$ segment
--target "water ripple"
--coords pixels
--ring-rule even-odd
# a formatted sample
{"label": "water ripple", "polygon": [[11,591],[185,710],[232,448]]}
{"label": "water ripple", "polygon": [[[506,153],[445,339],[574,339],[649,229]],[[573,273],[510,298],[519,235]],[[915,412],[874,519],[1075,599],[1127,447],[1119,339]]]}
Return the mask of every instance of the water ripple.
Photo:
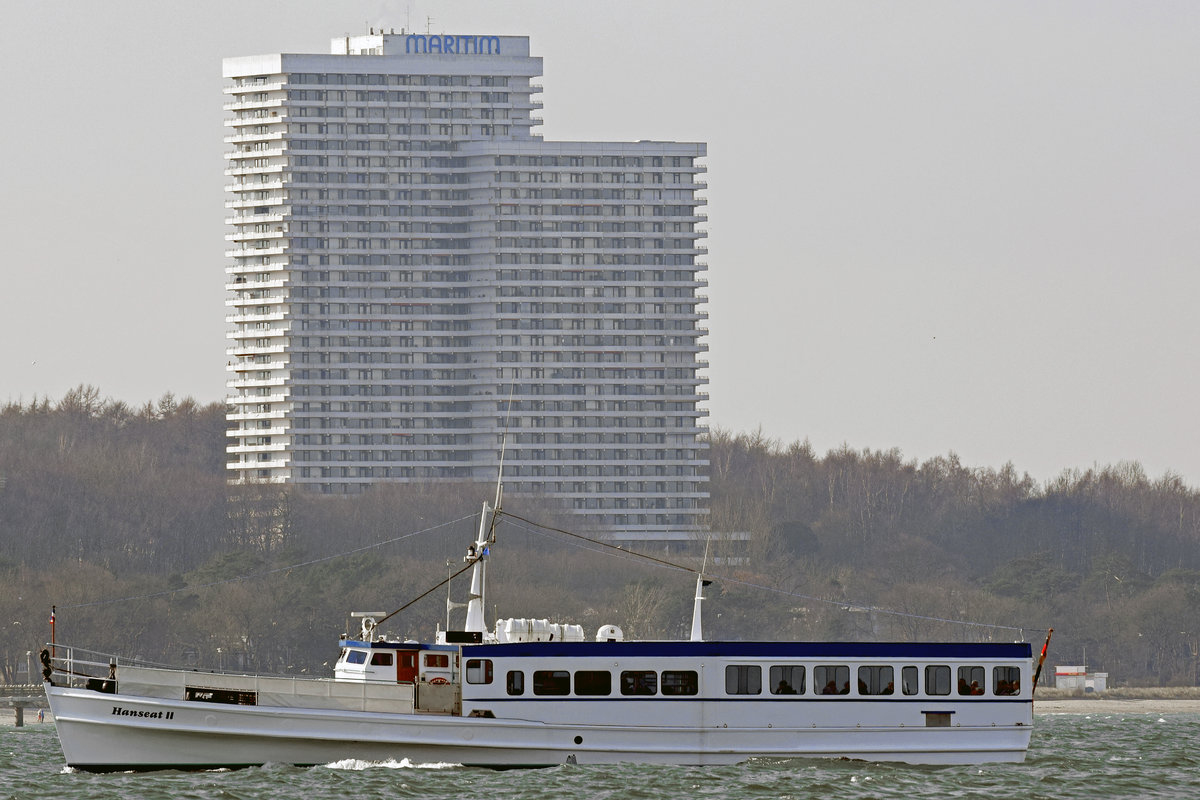
{"label": "water ripple", "polygon": [[799,800],[818,797],[824,800],[854,800],[925,797],[978,799],[1004,797],[1056,800],[1200,798],[1199,714],[1065,714],[1040,716],[1028,760],[1022,764],[934,767],[833,760],[762,759],[735,766],[698,768],[625,765],[606,767],[565,765],[541,770],[491,771],[442,763],[415,764],[406,760],[382,762],[344,761],[308,768],[273,765],[247,770],[96,775],[65,769],[52,725],[35,725],[20,729],[0,727],[0,800],[53,796],[58,800],[239,800],[296,795],[308,800],[344,800],[348,797],[385,797],[391,800],[484,797],[500,800],[665,800],[680,799]]}

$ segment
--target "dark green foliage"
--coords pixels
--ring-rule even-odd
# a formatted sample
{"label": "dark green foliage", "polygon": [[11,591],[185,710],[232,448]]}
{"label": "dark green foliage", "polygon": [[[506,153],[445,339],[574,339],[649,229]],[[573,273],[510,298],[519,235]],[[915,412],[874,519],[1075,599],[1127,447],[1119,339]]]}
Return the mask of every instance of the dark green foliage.
{"label": "dark green foliage", "polygon": [[[276,486],[231,487],[225,482],[225,408],[167,396],[136,410],[81,385],[55,405],[44,399],[0,407],[0,620],[0,663],[7,677],[47,636],[49,606],[59,604],[59,637],[82,645],[170,662],[328,675],[337,635],[358,630],[350,611],[394,611],[460,567],[465,546],[475,535],[480,505],[495,487],[469,484],[384,485],[358,496],[333,498]],[[705,627],[709,638],[1009,639],[1019,631],[951,624],[946,618],[1025,628],[1056,627],[1050,663],[1081,663],[1110,672],[1115,682],[1194,684],[1200,664],[1200,494],[1171,474],[1152,481],[1135,463],[1067,473],[1042,486],[1008,465],[998,469],[965,467],[953,454],[918,463],[897,452],[839,449],[820,457],[805,443],[782,445],[759,434],[733,434],[717,429],[710,434],[712,531]],[[626,554],[579,548],[577,540],[507,518],[491,561],[487,616],[548,616],[586,626],[616,622],[637,638],[687,637],[695,576],[651,566]],[[406,637],[428,637],[447,617],[443,587],[387,621],[383,630]],[[571,518],[550,505],[513,496],[504,505],[511,513],[570,530]],[[699,568],[703,542],[647,549],[655,556]],[[465,600],[466,576],[452,583],[453,600]]]}

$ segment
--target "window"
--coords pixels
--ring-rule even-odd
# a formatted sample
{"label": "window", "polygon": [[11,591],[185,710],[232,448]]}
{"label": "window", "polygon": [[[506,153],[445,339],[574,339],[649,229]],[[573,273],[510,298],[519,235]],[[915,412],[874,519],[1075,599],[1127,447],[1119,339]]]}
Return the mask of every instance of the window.
{"label": "window", "polygon": [[611,694],[612,677],[610,672],[606,670],[583,670],[574,672],[574,694],[580,696],[605,696]]}
{"label": "window", "polygon": [[538,695],[570,695],[570,673],[566,671],[535,671],[533,677],[533,694]]}
{"label": "window", "polygon": [[662,671],[662,686],[661,690],[663,695],[689,696],[698,694],[698,673],[694,671]]}
{"label": "window", "polygon": [[997,695],[1018,695],[1020,691],[1020,667],[998,667],[993,668],[993,692]]}
{"label": "window", "polygon": [[930,665],[925,668],[925,692],[929,695],[950,695],[950,678],[951,674],[949,666]]}
{"label": "window", "polygon": [[770,678],[771,692],[778,695],[789,694],[803,694],[805,690],[805,667],[798,665],[777,665],[770,668]]}
{"label": "window", "polygon": [[914,666],[906,666],[902,668],[902,690],[904,695],[916,695],[918,692],[918,669]]}
{"label": "window", "polygon": [[467,682],[473,684],[488,684],[492,683],[493,677],[493,665],[491,659],[468,659],[466,663],[465,677]]}
{"label": "window", "polygon": [[958,680],[957,687],[959,695],[980,695],[984,694],[985,670],[980,666],[964,666],[958,668]]}
{"label": "window", "polygon": [[445,668],[449,666],[449,656],[446,654],[426,653],[424,659],[425,667]]}
{"label": "window", "polygon": [[372,666],[392,666],[393,662],[393,653],[374,653],[371,658],[370,662]]}
{"label": "window", "polygon": [[621,694],[626,695],[657,695],[657,673],[653,671],[623,671],[620,676],[621,684]]}
{"label": "window", "polygon": [[508,671],[506,683],[507,694],[513,696],[524,695],[524,673],[521,671]]}
{"label": "window", "polygon": [[346,662],[350,664],[365,664],[367,654],[365,651],[351,650],[347,655]]}
{"label": "window", "polygon": [[726,693],[736,695],[761,694],[761,667],[754,665],[727,665],[725,672],[725,685]]}
{"label": "window", "polygon": [[849,667],[842,665],[823,665],[814,667],[814,692],[818,686],[821,695],[842,695],[849,694]]}
{"label": "window", "polygon": [[858,670],[859,695],[890,695],[894,693],[894,669],[890,666],[860,666]]}

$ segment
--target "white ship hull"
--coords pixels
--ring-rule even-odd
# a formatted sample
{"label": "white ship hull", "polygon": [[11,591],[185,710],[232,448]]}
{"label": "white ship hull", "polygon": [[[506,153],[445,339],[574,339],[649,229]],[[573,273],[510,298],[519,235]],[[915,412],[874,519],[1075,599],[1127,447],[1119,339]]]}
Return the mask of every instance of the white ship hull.
{"label": "white ship hull", "polygon": [[701,728],[620,724],[571,724],[444,715],[226,705],[109,694],[81,689],[46,687],[68,766],[89,771],[237,767],[275,763],[311,765],[350,759],[377,761],[408,759],[414,763],[453,763],[498,767],[520,767],[628,762],[691,765],[733,764],[752,758],[837,757],[929,764],[957,764],[1023,761],[1032,729],[1029,725],[933,727],[839,725],[829,714],[850,720],[857,716],[852,703],[798,703],[795,716],[805,722],[791,727],[729,727],[727,723]]}

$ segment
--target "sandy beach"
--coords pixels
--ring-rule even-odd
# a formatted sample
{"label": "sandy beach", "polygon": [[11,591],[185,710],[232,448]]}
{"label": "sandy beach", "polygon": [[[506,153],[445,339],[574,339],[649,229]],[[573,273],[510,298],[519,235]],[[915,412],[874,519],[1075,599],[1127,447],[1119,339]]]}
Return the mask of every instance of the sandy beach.
{"label": "sandy beach", "polygon": [[1062,714],[1151,713],[1165,714],[1174,713],[1200,713],[1200,699],[1150,698],[1146,699],[1126,698],[1109,698],[1096,696],[1094,697],[1054,699],[1035,699],[1034,710],[1036,714]]}

